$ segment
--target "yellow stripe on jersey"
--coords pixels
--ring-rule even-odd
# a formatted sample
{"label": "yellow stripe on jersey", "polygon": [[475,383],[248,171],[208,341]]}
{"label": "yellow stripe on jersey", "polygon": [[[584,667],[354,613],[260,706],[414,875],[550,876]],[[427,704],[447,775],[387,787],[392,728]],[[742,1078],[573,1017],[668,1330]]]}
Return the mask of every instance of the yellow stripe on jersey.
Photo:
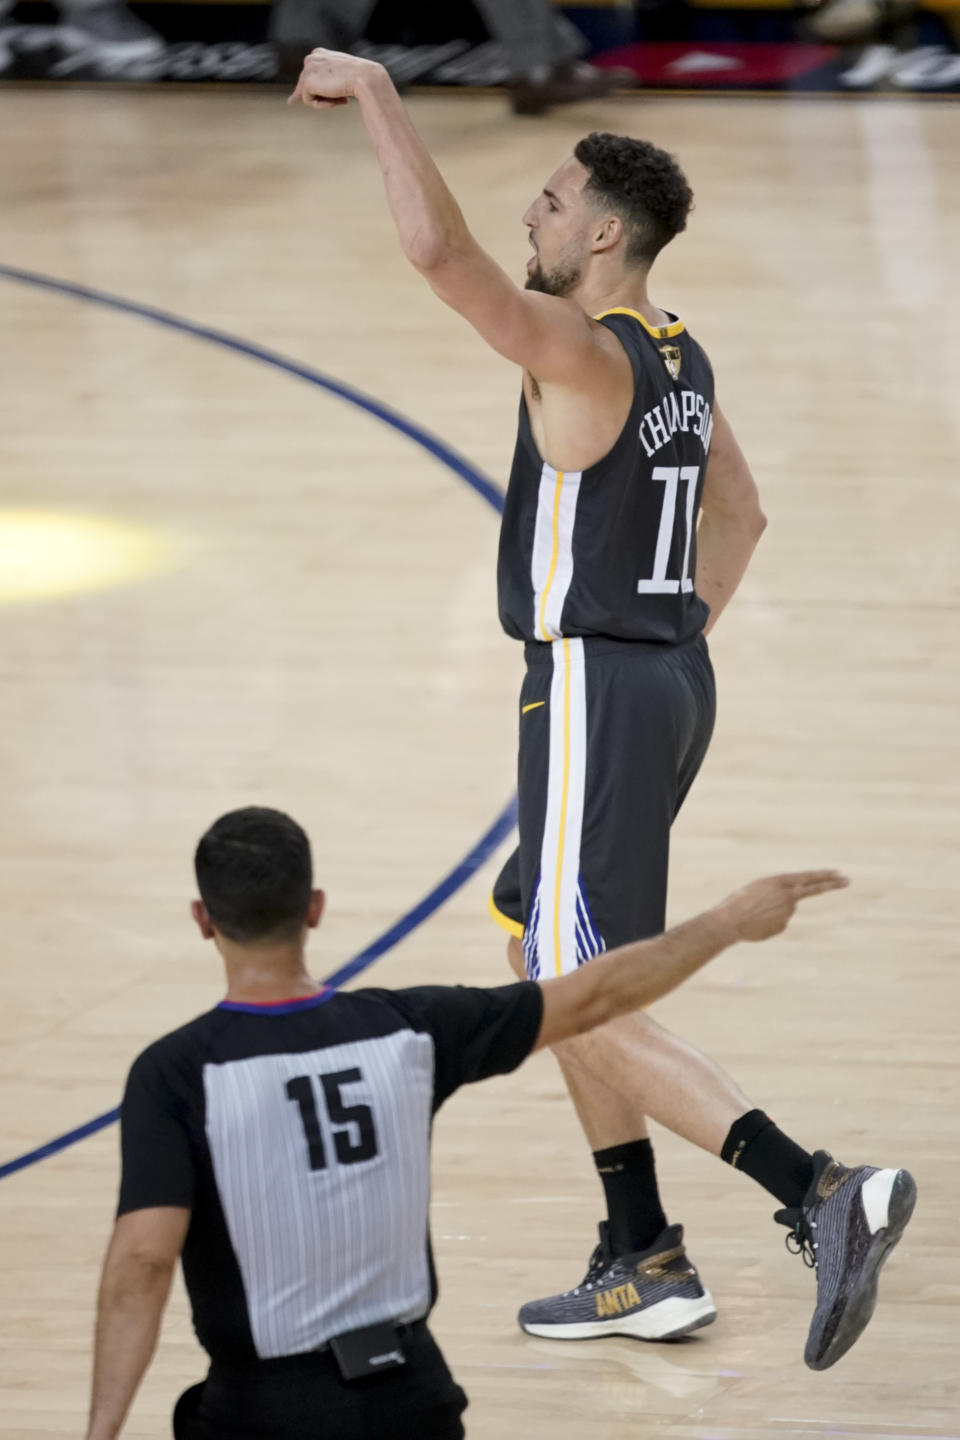
{"label": "yellow stripe on jersey", "polygon": [[531,702],[521,707],[521,714],[524,715],[533,710],[542,707],[546,705],[546,701],[541,700],[536,702]]}
{"label": "yellow stripe on jersey", "polygon": [[646,330],[653,337],[657,339],[667,339],[683,333],[685,327],[683,322],[678,320],[666,326],[654,326],[638,311],[625,307],[615,307],[602,312],[592,318],[598,321],[610,315],[624,314],[635,318]]}
{"label": "yellow stripe on jersey", "polygon": [[541,633],[540,638],[545,641],[553,638],[547,633],[545,615],[547,602],[556,571],[559,554],[559,515],[564,476],[563,472],[557,472],[555,487],[555,496],[553,512],[553,546],[550,567],[541,600],[539,628]]}

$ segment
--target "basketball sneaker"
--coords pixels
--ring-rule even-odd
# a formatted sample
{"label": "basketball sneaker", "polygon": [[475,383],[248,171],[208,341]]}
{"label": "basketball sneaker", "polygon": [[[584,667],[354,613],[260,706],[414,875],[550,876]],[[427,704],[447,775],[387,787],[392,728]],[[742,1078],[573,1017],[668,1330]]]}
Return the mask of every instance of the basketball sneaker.
{"label": "basketball sneaker", "polygon": [[100,4],[68,11],[58,29],[58,35],[62,48],[72,52],[82,52],[90,61],[108,66],[120,66],[132,62],[154,60],[165,52],[166,43],[160,35],[140,19],[120,0],[105,0]]}
{"label": "basketball sneaker", "polygon": [[823,1150],[814,1154],[814,1176],[800,1207],[780,1210],[773,1217],[792,1231],[786,1238],[787,1247],[817,1271],[817,1299],[803,1358],[814,1371],[828,1369],[850,1349],[870,1321],[876,1302],[878,1271],[901,1237],[914,1209],[917,1184],[906,1170],[843,1167]]}
{"label": "basketball sneaker", "polygon": [[576,1289],[523,1305],[517,1318],[522,1329],[530,1334],[547,1338],[577,1340],[608,1335],[623,1335],[648,1340],[663,1340],[678,1337],[713,1322],[716,1317],[715,1306],[684,1250],[682,1226],[668,1226],[648,1248],[640,1252],[614,1257],[610,1247],[607,1221],[599,1225],[600,1242],[591,1257],[585,1278]]}

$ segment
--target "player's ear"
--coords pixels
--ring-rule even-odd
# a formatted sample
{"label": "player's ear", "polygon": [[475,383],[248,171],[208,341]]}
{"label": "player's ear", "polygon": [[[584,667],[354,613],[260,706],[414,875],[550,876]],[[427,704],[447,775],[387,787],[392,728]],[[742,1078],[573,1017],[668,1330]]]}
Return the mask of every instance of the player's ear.
{"label": "player's ear", "polygon": [[616,215],[606,215],[596,226],[593,231],[591,247],[594,253],[602,253],[611,250],[623,236],[623,223],[620,217]]}
{"label": "player's ear", "polygon": [[319,925],[325,906],[325,893],[319,889],[314,889],[311,894],[310,902],[307,913],[307,928],[315,928]]}
{"label": "player's ear", "polygon": [[194,900],[190,907],[192,918],[197,925],[203,938],[207,940],[214,938],[214,929],[208,912],[202,901]]}

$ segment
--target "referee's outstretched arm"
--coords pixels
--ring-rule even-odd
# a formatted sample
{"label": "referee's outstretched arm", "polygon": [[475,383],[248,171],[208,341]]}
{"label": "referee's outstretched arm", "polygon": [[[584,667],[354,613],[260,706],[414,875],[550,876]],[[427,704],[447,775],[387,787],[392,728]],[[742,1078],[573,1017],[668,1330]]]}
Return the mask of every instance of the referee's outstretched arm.
{"label": "referee's outstretched arm", "polygon": [[708,911],[652,939],[622,946],[565,976],[540,982],[543,995],[543,1018],[536,1048],[555,1045],[632,1011],[650,1005],[683,982],[721,951],[742,940],[755,941],[767,939],[785,929],[799,901],[847,886],[848,880],[836,870],[818,870],[781,875],[757,880]]}
{"label": "referee's outstretched arm", "polygon": [[[155,1346],[175,1264],[181,1252],[197,1331],[212,1360],[208,1389],[225,1365],[227,1403],[238,1354],[269,1424],[256,1432],[300,1440],[274,1413],[276,1387],[257,1390],[263,1360],[304,1356],[294,1386],[311,1416],[344,1390],[331,1371],[334,1340],[369,1335],[375,1360],[383,1361],[382,1324],[421,1359],[397,1370],[398,1394],[432,1344],[424,1327],[433,1301],[427,1250],[431,1114],[461,1085],[514,1070],[534,1048],[560,1043],[657,999],[738,940],[762,940],[784,930],[799,901],[846,885],[836,870],[813,871],[758,880],[704,914],[655,938],[622,947],[560,979],[488,989],[427,985],[404,991],[329,992],[305,968],[306,938],[322,917],[323,893],[314,888],[308,839],[297,823],[279,812],[252,807],[220,818],[201,840],[195,859],[201,899],[191,907],[202,936],[214,941],[226,966],[227,996],[218,1006],[147,1048],[130,1069],[121,1115],[122,1171],[118,1215],[100,1286],[88,1440],[116,1440]],[[708,1097],[673,1128],[703,1145],[705,1124],[726,1133],[730,1086],[714,1068]],[[372,1439],[389,1433],[362,1388],[351,1403],[354,1426],[335,1433]],[[356,1242],[380,1278],[373,1314],[366,1281],[351,1295],[357,1266],[345,1260]],[[405,1219],[398,1233],[418,1239],[385,1241],[379,1215],[400,1209]],[[464,1398],[443,1369],[455,1417]],[[234,1426],[208,1431],[227,1440],[243,1425]],[[750,1107],[734,1095],[734,1118]]]}

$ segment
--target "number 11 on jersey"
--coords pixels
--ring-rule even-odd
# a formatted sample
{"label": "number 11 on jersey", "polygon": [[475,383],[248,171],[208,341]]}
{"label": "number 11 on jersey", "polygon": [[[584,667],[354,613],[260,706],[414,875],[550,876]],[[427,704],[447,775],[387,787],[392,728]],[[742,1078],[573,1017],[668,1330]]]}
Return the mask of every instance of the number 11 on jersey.
{"label": "number 11 on jersey", "polygon": [[[638,580],[637,589],[639,594],[672,594],[693,592],[693,581],[688,574],[691,545],[694,506],[700,466],[669,467],[659,466],[652,469],[652,481],[664,483],[664,494],[652,577]],[[685,506],[685,540],[680,579],[666,578],[676,515],[678,490],[680,481],[686,483]]]}

